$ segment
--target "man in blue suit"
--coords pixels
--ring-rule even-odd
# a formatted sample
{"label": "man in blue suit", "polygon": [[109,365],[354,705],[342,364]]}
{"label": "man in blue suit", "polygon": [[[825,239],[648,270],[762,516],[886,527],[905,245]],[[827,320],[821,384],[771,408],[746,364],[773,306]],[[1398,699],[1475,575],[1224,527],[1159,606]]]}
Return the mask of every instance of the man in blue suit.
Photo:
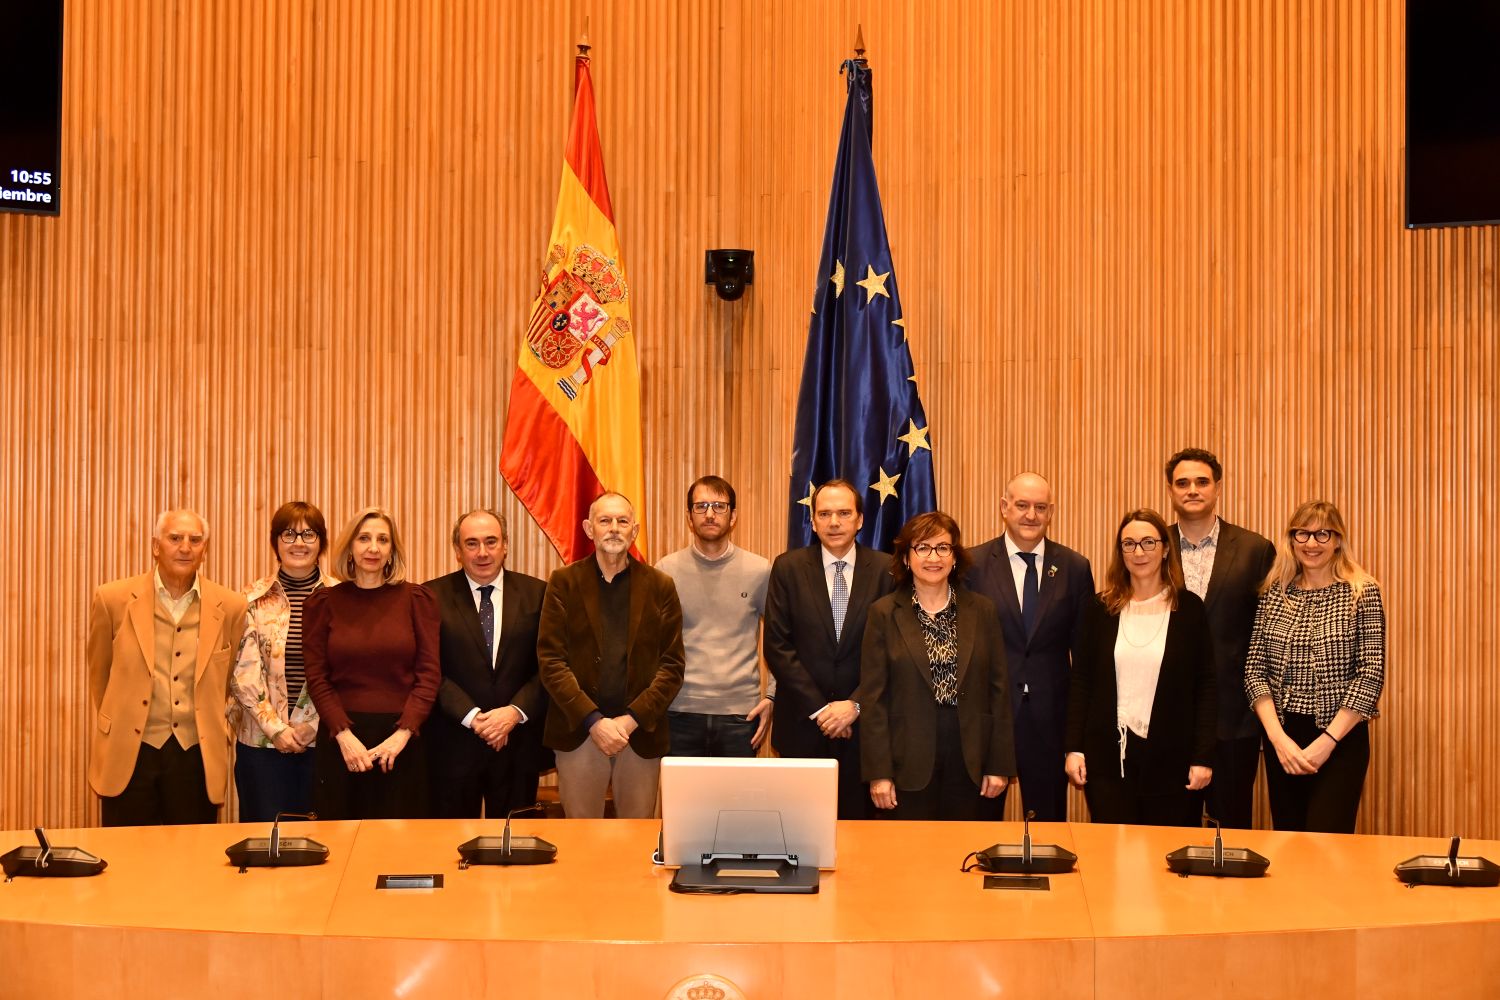
{"label": "man in blue suit", "polygon": [[1082,613],[1096,590],[1088,559],[1046,537],[1055,508],[1049,483],[1039,475],[1027,472],[1016,476],[1005,486],[1000,505],[1005,531],[1001,536],[974,549],[969,587],[991,599],[998,611],[1008,660],[1015,744],[1023,806],[1041,821],[1067,820],[1067,782],[1064,766],[1064,738],[1070,674]]}

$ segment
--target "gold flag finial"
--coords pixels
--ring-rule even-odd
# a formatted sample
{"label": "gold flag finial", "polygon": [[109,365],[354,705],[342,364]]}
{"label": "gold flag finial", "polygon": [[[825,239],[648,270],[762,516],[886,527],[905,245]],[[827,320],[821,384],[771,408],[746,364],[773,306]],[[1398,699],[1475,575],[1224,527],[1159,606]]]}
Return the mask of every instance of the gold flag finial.
{"label": "gold flag finial", "polygon": [[861,62],[865,62],[865,44],[862,31],[862,23],[857,26],[856,38],[854,45],[855,59]]}
{"label": "gold flag finial", "polygon": [[579,37],[577,45],[579,56],[587,57],[591,48],[588,36],[589,26],[589,16],[586,14],[583,30]]}

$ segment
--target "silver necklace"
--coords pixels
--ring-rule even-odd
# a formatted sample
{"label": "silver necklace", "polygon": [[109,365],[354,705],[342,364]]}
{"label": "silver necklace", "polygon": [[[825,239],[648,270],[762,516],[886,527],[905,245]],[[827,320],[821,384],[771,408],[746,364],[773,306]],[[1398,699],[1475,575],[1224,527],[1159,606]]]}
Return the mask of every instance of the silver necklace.
{"label": "silver necklace", "polygon": [[1133,611],[1131,605],[1137,603],[1144,604],[1153,603],[1159,600],[1165,592],[1165,590],[1156,596],[1145,601],[1128,603],[1121,616],[1120,627],[1120,633],[1128,645],[1134,648],[1144,648],[1153,644],[1161,634],[1170,616],[1169,610],[1156,616],[1158,620],[1150,635],[1140,642],[1135,641],[1130,634],[1130,630],[1127,626],[1128,619],[1142,616],[1144,612]]}

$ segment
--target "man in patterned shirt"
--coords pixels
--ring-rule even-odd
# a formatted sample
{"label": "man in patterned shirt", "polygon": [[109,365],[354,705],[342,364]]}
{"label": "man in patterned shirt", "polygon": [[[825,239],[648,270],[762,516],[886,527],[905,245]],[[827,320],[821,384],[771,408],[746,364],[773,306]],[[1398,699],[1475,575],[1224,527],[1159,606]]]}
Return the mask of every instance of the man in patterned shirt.
{"label": "man in patterned shirt", "polygon": [[1258,601],[1258,591],[1274,560],[1274,546],[1263,536],[1221,520],[1216,513],[1222,482],[1222,466],[1215,455],[1203,449],[1187,448],[1171,456],[1164,469],[1177,521],[1168,537],[1180,553],[1186,586],[1204,601],[1208,615],[1218,673],[1219,706],[1213,780],[1204,793],[1209,814],[1225,826],[1242,829],[1251,827],[1254,783],[1259,762],[1261,730],[1244,697],[1244,665]]}

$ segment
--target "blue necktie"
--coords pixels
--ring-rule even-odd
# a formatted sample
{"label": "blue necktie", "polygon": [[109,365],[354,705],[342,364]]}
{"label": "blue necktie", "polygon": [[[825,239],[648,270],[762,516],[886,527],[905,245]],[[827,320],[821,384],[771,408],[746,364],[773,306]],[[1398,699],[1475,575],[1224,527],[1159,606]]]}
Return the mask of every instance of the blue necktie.
{"label": "blue necktie", "polygon": [[844,574],[844,570],[847,565],[846,561],[841,560],[833,562],[834,572],[831,601],[836,640],[840,640],[848,606],[849,594],[847,580]]}
{"label": "blue necktie", "polygon": [[1022,586],[1021,612],[1024,635],[1029,638],[1035,620],[1038,600],[1039,578],[1036,564],[1037,552],[1021,552],[1017,554],[1027,563]]}
{"label": "blue necktie", "polygon": [[484,639],[486,655],[493,670],[494,630],[495,626],[494,615],[494,606],[491,599],[491,594],[494,589],[494,585],[486,585],[478,588],[481,598],[479,609],[479,616]]}

